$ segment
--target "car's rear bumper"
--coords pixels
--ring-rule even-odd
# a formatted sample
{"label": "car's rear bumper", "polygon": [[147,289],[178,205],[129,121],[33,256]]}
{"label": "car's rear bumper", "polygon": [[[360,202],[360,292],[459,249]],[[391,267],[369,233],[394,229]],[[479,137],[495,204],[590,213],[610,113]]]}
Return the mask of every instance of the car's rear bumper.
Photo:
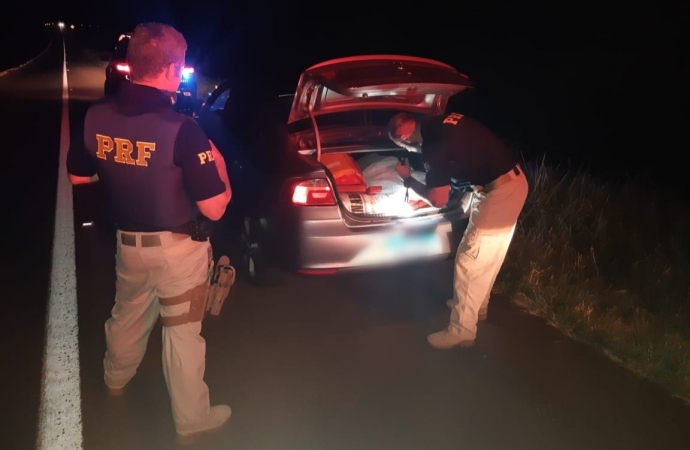
{"label": "car's rear bumper", "polygon": [[457,245],[457,236],[454,235],[451,222],[443,217],[438,217],[398,223],[385,226],[362,228],[351,228],[345,225],[340,217],[332,219],[304,217],[299,226],[298,244],[292,266],[299,272],[308,274],[331,273],[339,271],[371,268],[431,258],[443,258],[453,254]]}

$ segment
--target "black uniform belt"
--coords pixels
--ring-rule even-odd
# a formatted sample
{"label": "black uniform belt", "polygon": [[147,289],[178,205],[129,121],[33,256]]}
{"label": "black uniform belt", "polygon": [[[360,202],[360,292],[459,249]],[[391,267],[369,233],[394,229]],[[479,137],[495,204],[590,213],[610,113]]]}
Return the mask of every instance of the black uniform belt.
{"label": "black uniform belt", "polygon": [[500,176],[483,187],[483,191],[488,193],[489,192],[516,179],[522,172],[518,164],[516,164],[513,168],[504,174]]}

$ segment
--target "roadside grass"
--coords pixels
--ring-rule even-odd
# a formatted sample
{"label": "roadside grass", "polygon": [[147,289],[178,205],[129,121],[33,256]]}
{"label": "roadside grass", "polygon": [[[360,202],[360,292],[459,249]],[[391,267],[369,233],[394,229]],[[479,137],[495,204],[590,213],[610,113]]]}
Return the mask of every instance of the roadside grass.
{"label": "roadside grass", "polygon": [[531,313],[542,317],[573,338],[598,347],[613,359],[642,376],[662,386],[678,397],[690,402],[690,235],[690,219],[687,209],[632,183],[618,184],[599,181],[582,171],[567,171],[542,163],[527,163],[523,166],[530,182],[530,193],[518,225],[514,239],[497,283],[498,288],[512,295],[514,302]]}

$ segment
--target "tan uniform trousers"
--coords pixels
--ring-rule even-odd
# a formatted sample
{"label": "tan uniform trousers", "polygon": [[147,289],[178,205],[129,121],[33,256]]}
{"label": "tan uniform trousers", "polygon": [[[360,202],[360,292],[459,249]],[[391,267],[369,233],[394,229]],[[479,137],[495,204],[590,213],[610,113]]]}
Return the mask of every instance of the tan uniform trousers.
{"label": "tan uniform trousers", "polygon": [[491,291],[504,260],[513,236],[517,220],[526,200],[528,189],[528,183],[522,169],[518,175],[508,171],[511,181],[492,190],[475,192],[471,207],[472,209],[468,225],[458,249],[455,260],[454,281],[454,301],[450,319],[449,332],[459,335],[463,339],[472,340],[476,338],[478,314],[487,310]]}
{"label": "tan uniform trousers", "polygon": [[[197,242],[188,237],[167,232],[159,233],[125,233],[129,245],[123,245],[123,232],[117,231],[116,273],[116,298],[111,317],[105,324],[107,347],[104,359],[104,380],[110,388],[123,388],[135,374],[146,350],[149,335],[159,316],[165,317],[178,316],[189,311],[190,302],[169,306],[160,306],[159,298],[174,297],[184,293],[206,281],[211,248],[209,242]],[[207,419],[210,413],[209,390],[204,380],[205,362],[205,340],[200,336],[201,321],[163,328],[162,333],[163,350],[162,355],[163,371],[170,397],[174,421],[177,430],[183,430]],[[132,246],[132,235],[136,236],[136,246]]]}

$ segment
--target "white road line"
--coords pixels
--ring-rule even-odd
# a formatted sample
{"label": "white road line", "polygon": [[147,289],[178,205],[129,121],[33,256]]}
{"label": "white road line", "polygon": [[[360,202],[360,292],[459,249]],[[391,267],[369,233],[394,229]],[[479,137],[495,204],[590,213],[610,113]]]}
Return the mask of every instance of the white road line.
{"label": "white road line", "polygon": [[83,442],[82,427],[79,354],[78,343],[78,315],[76,281],[72,186],[68,179],[66,169],[66,157],[70,142],[69,131],[69,102],[65,43],[63,38],[63,67],[62,116],[54,235],[49,299],[46,323],[46,336],[42,377],[40,415],[37,442],[37,448],[41,450],[81,450]]}

